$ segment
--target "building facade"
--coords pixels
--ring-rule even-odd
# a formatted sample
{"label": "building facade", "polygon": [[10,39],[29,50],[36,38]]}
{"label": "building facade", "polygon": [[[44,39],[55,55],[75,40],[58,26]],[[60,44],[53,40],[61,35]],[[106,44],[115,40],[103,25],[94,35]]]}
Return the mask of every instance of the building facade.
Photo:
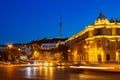
{"label": "building facade", "polygon": [[69,61],[82,61],[95,62],[99,62],[116,61],[120,61],[120,21],[117,19],[108,20],[104,15],[102,12],[101,12],[98,17],[95,21],[94,24],[90,25],[88,25],[85,29],[78,33],[74,35],[70,38],[67,41],[66,39],[66,43],[69,47],[69,51],[68,49],[69,55],[68,57]]}

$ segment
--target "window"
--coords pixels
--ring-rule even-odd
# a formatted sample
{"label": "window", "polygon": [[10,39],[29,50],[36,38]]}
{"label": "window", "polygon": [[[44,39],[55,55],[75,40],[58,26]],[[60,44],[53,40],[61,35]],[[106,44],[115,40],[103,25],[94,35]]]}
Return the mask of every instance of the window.
{"label": "window", "polygon": [[103,31],[102,34],[105,35],[112,35],[112,29],[105,28],[101,31]]}
{"label": "window", "polygon": [[118,41],[117,45],[117,49],[120,49],[120,41]]}
{"label": "window", "polygon": [[100,29],[95,29],[95,35],[101,35],[102,34],[102,30]]}
{"label": "window", "polygon": [[98,40],[97,43],[97,48],[101,48],[102,46],[101,40]]}
{"label": "window", "polygon": [[120,35],[120,28],[116,28],[116,34],[119,35]]}
{"label": "window", "polygon": [[106,49],[110,49],[110,43],[108,39],[105,39],[104,42],[105,46],[104,44],[105,48]]}
{"label": "window", "polygon": [[112,29],[105,28],[101,28],[99,29],[95,29],[95,31],[94,35],[112,35]]}

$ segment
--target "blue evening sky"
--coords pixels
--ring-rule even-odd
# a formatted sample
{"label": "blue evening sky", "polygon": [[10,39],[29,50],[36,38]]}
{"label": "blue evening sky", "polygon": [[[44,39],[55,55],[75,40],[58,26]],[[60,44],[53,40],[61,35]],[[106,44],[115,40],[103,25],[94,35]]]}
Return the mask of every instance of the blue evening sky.
{"label": "blue evening sky", "polygon": [[112,17],[115,18],[117,17],[120,18],[120,0],[0,0],[0,44],[13,43],[27,43],[37,39],[44,38],[52,38],[59,37],[59,33],[60,29],[59,27],[60,23],[60,16],[62,16],[62,24],[63,22],[62,29],[62,36],[68,38],[77,33],[85,28],[85,26],[90,25],[88,24],[93,24],[96,19],[101,11],[104,13],[107,18],[111,19]]}

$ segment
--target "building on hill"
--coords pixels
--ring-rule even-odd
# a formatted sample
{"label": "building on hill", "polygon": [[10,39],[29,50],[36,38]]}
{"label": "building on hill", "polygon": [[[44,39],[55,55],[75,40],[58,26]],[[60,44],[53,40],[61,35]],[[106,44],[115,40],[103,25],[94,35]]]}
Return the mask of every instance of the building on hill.
{"label": "building on hill", "polygon": [[[50,58],[52,52],[53,54],[56,50],[54,49],[57,49],[58,45],[62,43],[62,44],[66,42],[64,41],[68,39],[66,38],[42,38],[44,39],[36,40],[35,40],[27,44],[27,47],[28,45],[30,49],[31,48],[33,56],[36,52],[39,53],[38,58],[41,59],[45,59],[46,60]],[[37,56],[37,55],[36,54],[36,56]]]}
{"label": "building on hill", "polygon": [[116,19],[118,18],[110,20],[106,17],[105,17],[103,13],[101,12],[97,19],[95,20],[94,24],[90,25],[88,25],[85,29],[78,33],[74,35],[70,38],[67,40],[66,41],[67,46],[69,46],[69,54],[68,58],[69,56],[69,61],[80,61],[97,62],[101,62],[116,61],[120,61],[120,20]]}
{"label": "building on hill", "polygon": [[42,39],[33,41],[30,43],[28,44],[35,44],[39,46],[41,46],[39,47],[43,50],[48,50],[55,49],[57,47],[57,43],[60,42],[65,42],[63,41],[67,40],[67,38],[44,38]]}

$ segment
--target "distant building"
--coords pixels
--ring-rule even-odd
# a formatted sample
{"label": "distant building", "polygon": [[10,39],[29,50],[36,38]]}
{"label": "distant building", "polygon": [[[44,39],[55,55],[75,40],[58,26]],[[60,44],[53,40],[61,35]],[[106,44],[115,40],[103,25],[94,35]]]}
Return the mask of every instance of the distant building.
{"label": "distant building", "polygon": [[55,50],[61,42],[63,45],[63,41],[64,43],[66,39],[67,41],[67,38],[42,38],[44,39],[36,40],[35,40],[31,42],[28,44],[26,45],[32,48],[31,49],[34,53],[34,51],[38,51],[39,52],[41,56],[40,59],[44,59],[47,60],[49,56],[50,56],[54,48]]}
{"label": "distant building", "polygon": [[58,42],[62,42],[62,43],[66,40],[68,39],[66,38],[44,38],[42,39],[33,41],[30,43],[28,44],[36,44],[40,46],[41,50],[48,50],[55,49],[57,46]]}
{"label": "distant building", "polygon": [[80,61],[97,62],[101,62],[116,61],[120,61],[120,20],[116,19],[109,20],[105,17],[103,13],[101,12],[97,19],[96,19],[94,24],[90,25],[88,25],[85,29],[78,33],[74,35],[70,38],[67,41],[66,39],[66,43],[69,47],[69,61]]}
{"label": "distant building", "polygon": [[0,52],[2,52],[6,51],[7,47],[6,45],[0,45]]}
{"label": "distant building", "polygon": [[56,47],[56,43],[43,43],[42,45],[41,43],[41,48],[42,50],[46,50],[55,49]]}
{"label": "distant building", "polygon": [[8,44],[8,45],[0,45],[0,51],[7,51],[5,50],[9,49],[9,45],[12,45],[11,46],[12,49],[17,49],[21,48],[23,44]]}

